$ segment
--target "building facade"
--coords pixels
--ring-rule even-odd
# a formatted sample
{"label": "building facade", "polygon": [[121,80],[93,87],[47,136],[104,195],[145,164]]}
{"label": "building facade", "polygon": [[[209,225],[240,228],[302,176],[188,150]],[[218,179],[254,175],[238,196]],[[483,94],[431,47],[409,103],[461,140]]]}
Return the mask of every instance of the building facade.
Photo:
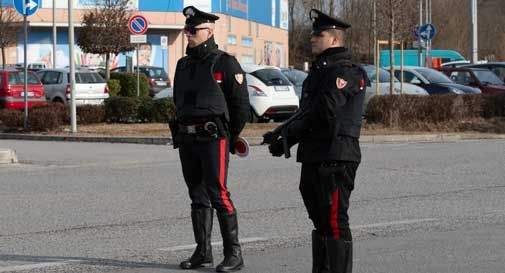
{"label": "building facade", "polygon": [[[283,67],[288,65],[288,0],[132,0],[130,4],[133,14],[140,14],[147,18],[149,25],[147,33],[148,43],[140,46],[139,55],[139,65],[163,66],[172,77],[174,73],[177,60],[185,55],[185,50],[187,42],[182,31],[185,19],[181,12],[183,7],[191,5],[205,11],[215,13],[221,17],[216,23],[216,41],[220,48],[236,56],[239,62],[271,65]],[[53,0],[40,0],[40,9],[33,15],[28,18],[30,25],[27,63],[43,62],[52,67],[52,56],[53,52],[52,39],[52,20]],[[68,0],[56,0],[57,45],[56,50],[56,67],[63,67],[68,66],[69,59],[68,32]],[[105,66],[105,57],[94,54],[86,54],[76,45],[76,54],[75,59],[77,65],[86,65]],[[79,27],[82,16],[88,9],[96,7],[96,0],[74,0],[74,11],[73,15],[75,27]],[[20,63],[24,61],[22,35],[20,34],[17,47],[7,50],[7,63]],[[126,65],[126,56],[130,56],[135,64],[137,64],[135,51],[112,57],[111,68]],[[168,41],[166,49],[161,45],[162,40]]]}

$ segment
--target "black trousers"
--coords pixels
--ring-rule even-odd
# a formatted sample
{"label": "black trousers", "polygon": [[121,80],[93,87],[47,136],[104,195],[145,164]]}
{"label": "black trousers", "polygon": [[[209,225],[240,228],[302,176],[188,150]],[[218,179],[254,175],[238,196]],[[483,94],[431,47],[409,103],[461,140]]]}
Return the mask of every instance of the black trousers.
{"label": "black trousers", "polygon": [[359,163],[351,162],[337,161],[332,165],[336,171],[332,173],[330,182],[327,176],[321,175],[321,168],[322,164],[302,163],[301,178],[299,188],[310,219],[311,219],[316,230],[322,235],[336,239],[352,240],[351,232],[349,226],[349,219],[348,212],[350,195],[354,187],[354,182],[356,173]]}
{"label": "black trousers", "polygon": [[229,147],[227,138],[222,138],[203,142],[201,141],[183,141],[179,147],[179,154],[182,166],[183,175],[189,191],[189,195],[192,201],[191,206],[194,209],[207,208],[213,208],[222,213],[226,212],[230,214],[236,211],[231,199],[230,194],[227,188],[227,179],[229,159]]}

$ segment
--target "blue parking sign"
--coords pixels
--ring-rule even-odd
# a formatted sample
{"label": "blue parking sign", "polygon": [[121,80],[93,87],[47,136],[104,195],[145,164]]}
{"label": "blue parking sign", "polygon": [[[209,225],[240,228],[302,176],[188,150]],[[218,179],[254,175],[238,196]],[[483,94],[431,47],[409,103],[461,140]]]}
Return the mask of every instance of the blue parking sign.
{"label": "blue parking sign", "polygon": [[[20,15],[25,16],[23,15],[29,16],[34,14],[38,9],[40,5],[40,0],[13,0],[13,6],[14,4],[16,10]],[[23,7],[23,1],[25,4],[24,10]]]}

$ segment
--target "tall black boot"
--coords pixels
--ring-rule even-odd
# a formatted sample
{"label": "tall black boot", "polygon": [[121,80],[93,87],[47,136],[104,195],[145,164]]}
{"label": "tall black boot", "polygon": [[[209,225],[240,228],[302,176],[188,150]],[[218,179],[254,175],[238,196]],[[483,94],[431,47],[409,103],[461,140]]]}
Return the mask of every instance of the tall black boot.
{"label": "tall black boot", "polygon": [[329,266],[326,257],[326,242],[325,237],[320,234],[317,230],[312,230],[312,258],[313,260],[312,273],[329,273]]}
{"label": "tall black boot", "polygon": [[197,246],[193,254],[189,259],[184,261],[179,264],[182,269],[191,269],[201,267],[208,264],[212,264],[213,260],[212,255],[211,238],[213,218],[213,208],[203,208],[201,209],[192,209],[191,214],[194,235]]}
{"label": "tall black boot", "polygon": [[227,212],[221,213],[218,212],[217,214],[220,226],[222,236],[223,240],[223,245],[224,259],[216,268],[216,272],[230,272],[237,271],[243,268],[244,265],[243,260],[241,253],[241,249],[238,238],[238,228],[237,217],[236,213],[228,214]]}
{"label": "tall black boot", "polygon": [[352,273],[352,241],[347,241],[340,239],[327,238],[326,240],[327,254],[327,258],[329,263],[330,273]]}

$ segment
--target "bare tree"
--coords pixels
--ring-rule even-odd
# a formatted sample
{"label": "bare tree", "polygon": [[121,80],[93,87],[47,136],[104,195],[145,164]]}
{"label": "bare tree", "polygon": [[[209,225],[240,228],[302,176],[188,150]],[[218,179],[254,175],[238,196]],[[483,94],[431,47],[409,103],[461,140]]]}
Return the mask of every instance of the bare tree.
{"label": "bare tree", "polygon": [[88,10],[83,17],[83,26],[77,32],[77,43],[85,53],[101,54],[105,54],[106,58],[106,80],[110,78],[109,64],[111,54],[116,54],[131,51],[135,48],[130,44],[129,38],[128,23],[130,17],[129,4],[130,0],[95,0],[97,8]]}
{"label": "bare tree", "polygon": [[393,94],[394,88],[394,53],[395,41],[399,41],[402,42],[407,39],[412,28],[415,24],[415,9],[417,1],[409,0],[378,0],[377,2],[378,6],[377,11],[380,16],[379,17],[378,22],[381,27],[377,29],[386,29],[386,32],[379,32],[379,36],[386,36],[389,42],[390,58],[390,94]]}
{"label": "bare tree", "polygon": [[5,48],[7,48],[16,45],[17,41],[17,33],[23,31],[20,23],[19,18],[15,10],[11,7],[5,5],[3,1],[0,1],[0,45],[2,57],[2,67],[5,68],[6,60]]}

